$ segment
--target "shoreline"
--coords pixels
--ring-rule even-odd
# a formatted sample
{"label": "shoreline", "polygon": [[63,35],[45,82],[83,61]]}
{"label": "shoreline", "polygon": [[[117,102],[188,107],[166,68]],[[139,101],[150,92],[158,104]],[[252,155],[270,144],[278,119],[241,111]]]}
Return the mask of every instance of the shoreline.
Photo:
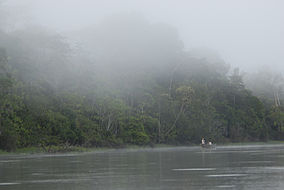
{"label": "shoreline", "polygon": [[143,146],[139,145],[125,145],[121,147],[91,147],[71,146],[67,147],[61,146],[51,146],[49,150],[49,151],[40,147],[32,147],[20,148],[10,152],[5,151],[0,149],[0,156],[3,155],[8,155],[27,154],[57,154],[68,153],[81,153],[79,152],[86,153],[90,152],[107,151],[116,150],[131,149],[140,150],[138,149],[153,148],[164,148],[177,147],[181,147],[181,144],[180,146],[174,145],[160,144],[156,144],[153,146],[147,145]]}
{"label": "shoreline", "polygon": [[[167,148],[182,147],[186,147],[184,146],[190,147],[199,146],[199,144],[181,145],[159,144],[155,144],[154,146],[144,145],[146,146],[132,145],[126,145],[122,147],[89,147],[89,148],[77,146],[64,147],[62,146],[52,146],[49,151],[44,150],[43,148],[37,147],[33,147],[21,148],[14,151],[9,152],[1,150],[0,151],[0,156],[5,155],[12,155],[23,154],[27,155],[32,154],[50,154],[79,153],[83,153],[104,151],[121,150],[132,149],[136,150],[143,149]],[[284,141],[268,141],[266,142],[245,142],[223,143],[218,143],[215,145],[220,146],[236,146],[257,145],[269,145],[284,144]]]}

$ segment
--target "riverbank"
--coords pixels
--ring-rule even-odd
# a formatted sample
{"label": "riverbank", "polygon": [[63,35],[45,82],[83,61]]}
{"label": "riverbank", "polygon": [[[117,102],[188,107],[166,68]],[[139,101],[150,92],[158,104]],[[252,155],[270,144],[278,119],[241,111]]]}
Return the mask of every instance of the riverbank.
{"label": "riverbank", "polygon": [[[89,148],[77,146],[67,146],[69,147],[63,146],[52,146],[47,149],[46,148],[36,147],[31,147],[16,149],[17,150],[11,152],[7,152],[2,150],[0,150],[0,155],[15,154],[50,154],[59,153],[86,152],[107,151],[121,149],[133,149],[154,148],[163,148],[176,147],[180,147],[180,146],[164,144],[156,144],[153,146],[148,146],[150,145],[145,146],[131,145],[126,145],[122,147],[117,148],[111,147],[89,147]],[[267,145],[280,144],[284,144],[284,141],[269,141],[265,142],[245,142],[225,143],[219,143],[216,145],[227,146],[231,146],[252,145]],[[191,146],[198,146],[196,145],[188,145]]]}
{"label": "riverbank", "polygon": [[0,155],[13,154],[40,154],[44,153],[48,154],[55,153],[63,153],[82,152],[88,152],[103,151],[121,149],[133,149],[152,148],[156,148],[171,147],[175,147],[174,145],[160,144],[156,144],[153,146],[147,145],[143,146],[133,145],[125,145],[122,147],[89,147],[89,148],[78,146],[67,146],[69,147],[63,146],[51,146],[47,148],[37,147],[32,147],[20,148],[10,152],[0,150]]}

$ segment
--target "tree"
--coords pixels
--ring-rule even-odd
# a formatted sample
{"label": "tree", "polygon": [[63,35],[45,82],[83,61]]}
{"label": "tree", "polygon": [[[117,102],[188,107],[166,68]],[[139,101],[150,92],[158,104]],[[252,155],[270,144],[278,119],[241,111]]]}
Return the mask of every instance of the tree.
{"label": "tree", "polygon": [[253,93],[263,101],[265,102],[267,106],[273,105],[277,107],[281,106],[281,102],[284,98],[283,94],[284,84],[284,79],[281,73],[273,71],[268,68],[263,67],[255,73],[248,75],[245,79],[247,86]]}
{"label": "tree", "polygon": [[176,127],[176,124],[179,119],[186,109],[189,108],[190,105],[192,101],[193,93],[194,95],[194,90],[189,86],[180,86],[180,87],[176,89],[176,91],[177,99],[180,105],[179,111],[175,114],[175,118],[174,121],[169,129],[168,128],[164,134],[166,136],[168,136],[171,131]]}
{"label": "tree", "polygon": [[22,107],[22,102],[20,97],[13,93],[12,89],[13,85],[13,80],[7,66],[8,63],[5,51],[6,50],[0,49],[0,148],[9,151],[16,149],[19,144],[19,132],[22,125],[22,120],[17,113],[21,111]]}

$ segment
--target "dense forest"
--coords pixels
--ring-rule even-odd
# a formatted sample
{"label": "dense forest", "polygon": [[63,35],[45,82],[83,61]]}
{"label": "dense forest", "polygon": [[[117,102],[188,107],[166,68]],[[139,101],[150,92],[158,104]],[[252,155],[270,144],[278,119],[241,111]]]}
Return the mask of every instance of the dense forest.
{"label": "dense forest", "polygon": [[0,29],[0,149],[12,151],[18,148],[39,146],[44,147],[55,145],[94,147],[120,147],[127,144],[152,145],[161,143],[178,145],[199,144],[202,137],[215,142],[265,141],[270,140],[279,140],[284,138],[284,109],[281,103],[284,99],[282,92],[284,83],[281,73],[277,73],[264,69],[245,75],[237,68],[232,68],[219,57],[185,50],[176,29],[165,24],[149,22],[139,17],[113,17],[85,30],[75,32],[66,37],[42,27],[26,26],[13,30]]}

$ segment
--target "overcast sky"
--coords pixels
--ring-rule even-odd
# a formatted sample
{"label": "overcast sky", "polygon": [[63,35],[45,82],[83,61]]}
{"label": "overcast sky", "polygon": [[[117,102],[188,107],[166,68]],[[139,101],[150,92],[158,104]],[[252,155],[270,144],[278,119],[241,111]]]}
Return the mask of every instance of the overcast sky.
{"label": "overcast sky", "polygon": [[19,15],[27,20],[32,20],[43,25],[63,33],[84,28],[101,21],[104,17],[119,13],[128,12],[136,12],[143,15],[151,22],[162,22],[167,23],[177,28],[182,39],[187,49],[203,47],[213,49],[217,51],[227,63],[235,66],[239,66],[242,70],[250,71],[262,65],[272,65],[284,72],[284,0],[138,0],[34,0],[6,0],[5,4],[15,15]]}

